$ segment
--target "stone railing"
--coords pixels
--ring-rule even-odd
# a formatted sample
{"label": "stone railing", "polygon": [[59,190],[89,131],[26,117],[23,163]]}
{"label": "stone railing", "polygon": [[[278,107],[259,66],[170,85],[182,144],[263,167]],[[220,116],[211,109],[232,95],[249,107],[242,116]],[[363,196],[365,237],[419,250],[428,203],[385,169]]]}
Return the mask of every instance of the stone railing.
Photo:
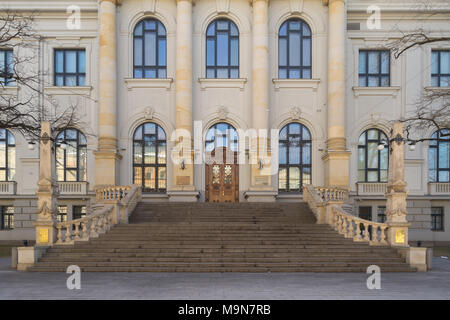
{"label": "stone railing", "polygon": [[5,195],[15,195],[16,193],[16,189],[17,183],[14,181],[3,181],[5,182],[0,182],[0,194]]}
{"label": "stone railing", "polygon": [[108,231],[114,225],[120,223],[128,223],[129,216],[133,211],[141,198],[141,188],[135,184],[130,186],[122,186],[108,187],[97,189],[97,203],[92,206],[94,212],[82,218],[64,222],[57,223],[55,226],[57,231],[56,238],[56,244],[72,244],[76,241],[86,241]]}
{"label": "stone railing", "polygon": [[57,232],[56,237],[56,244],[72,244],[76,241],[86,241],[92,238],[98,237],[99,234],[107,232],[113,224],[114,219],[113,214],[114,214],[113,205],[108,205],[102,207],[86,217],[69,221],[57,223],[56,228]]}
{"label": "stone railing", "polygon": [[372,245],[388,245],[386,238],[388,225],[384,223],[378,223],[359,218],[348,214],[338,205],[332,205],[332,209],[334,218],[334,229],[347,238],[351,238],[357,242],[368,242]]}
{"label": "stone railing", "polygon": [[347,238],[351,238],[355,241],[362,242],[367,242],[372,245],[389,245],[386,239],[387,233],[388,225],[383,223],[378,223],[362,219],[347,213],[342,209],[342,205],[348,198],[348,190],[331,187],[315,187],[311,185],[306,185],[303,190],[303,199],[306,201],[316,217],[318,224],[329,224],[337,231],[342,234]]}
{"label": "stone railing", "polygon": [[446,182],[444,183],[428,183],[428,191],[430,195],[450,195],[450,183]]}
{"label": "stone railing", "polygon": [[88,183],[86,182],[58,182],[59,190],[59,194],[62,195],[70,195],[74,194],[79,195],[86,195],[88,191]]}

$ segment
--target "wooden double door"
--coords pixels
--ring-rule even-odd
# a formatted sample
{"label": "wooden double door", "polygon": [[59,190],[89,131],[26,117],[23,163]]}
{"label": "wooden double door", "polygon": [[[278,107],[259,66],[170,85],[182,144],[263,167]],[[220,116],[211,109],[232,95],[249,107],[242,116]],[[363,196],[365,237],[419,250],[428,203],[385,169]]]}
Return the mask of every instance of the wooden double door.
{"label": "wooden double door", "polygon": [[237,152],[228,151],[229,149],[224,148],[213,151],[207,156],[206,167],[206,202],[239,202],[239,167],[237,163]]}

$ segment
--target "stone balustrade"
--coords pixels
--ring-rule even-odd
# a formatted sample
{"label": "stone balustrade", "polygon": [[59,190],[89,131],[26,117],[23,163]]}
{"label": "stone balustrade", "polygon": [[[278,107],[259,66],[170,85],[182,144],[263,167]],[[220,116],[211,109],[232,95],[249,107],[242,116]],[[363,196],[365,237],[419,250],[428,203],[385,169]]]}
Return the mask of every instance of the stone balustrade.
{"label": "stone balustrade", "polygon": [[60,181],[62,182],[58,182],[59,190],[59,194],[62,195],[86,195],[88,191],[88,183],[86,182],[64,182]]}
{"label": "stone balustrade", "polygon": [[326,202],[345,202],[348,198],[348,190],[334,187],[313,187],[316,192],[321,199]]}
{"label": "stone balustrade", "polygon": [[97,202],[109,201],[113,200],[117,200],[119,201],[125,198],[130,190],[131,190],[132,186],[113,186],[109,187],[106,187],[97,189],[96,192],[96,198]]}
{"label": "stone balustrade", "polygon": [[387,183],[370,183],[358,182],[357,185],[357,194],[360,196],[368,195],[372,196],[376,195],[380,196],[384,196],[386,194],[387,190]]}

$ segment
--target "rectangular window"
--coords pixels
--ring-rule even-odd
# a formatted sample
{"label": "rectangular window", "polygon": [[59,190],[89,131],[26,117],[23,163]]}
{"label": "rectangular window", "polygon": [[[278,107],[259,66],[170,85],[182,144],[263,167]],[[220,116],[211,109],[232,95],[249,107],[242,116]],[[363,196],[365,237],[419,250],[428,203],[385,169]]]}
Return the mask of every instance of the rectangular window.
{"label": "rectangular window", "polygon": [[3,86],[13,86],[15,85],[14,76],[14,67],[13,50],[9,49],[4,49],[0,50],[0,85]]}
{"label": "rectangular window", "polygon": [[58,210],[57,219],[58,222],[63,222],[67,221],[67,206],[63,205],[64,206],[58,206]]}
{"label": "rectangular window", "polygon": [[3,206],[5,207],[0,207],[0,215],[1,219],[0,224],[0,229],[5,230],[9,230],[14,229],[14,207],[10,206]]}
{"label": "rectangular window", "polygon": [[386,219],[386,207],[384,206],[381,206],[377,207],[377,222],[381,223],[385,223]]}
{"label": "rectangular window", "polygon": [[86,58],[84,49],[56,49],[54,52],[54,86],[84,86],[86,77]]}
{"label": "rectangular window", "polygon": [[432,207],[431,210],[431,230],[434,231],[444,231],[443,221],[444,219],[444,208],[442,207]]}
{"label": "rectangular window", "polygon": [[359,50],[359,66],[358,70],[359,76],[359,87],[390,87],[390,52],[387,50]]}
{"label": "rectangular window", "polygon": [[86,215],[86,206],[73,206],[73,219],[80,219],[85,217]]}
{"label": "rectangular window", "polygon": [[450,50],[432,50],[431,65],[431,86],[438,87],[450,87]]}
{"label": "rectangular window", "polygon": [[359,218],[367,220],[372,221],[372,207],[368,206],[362,206],[360,207],[359,208]]}

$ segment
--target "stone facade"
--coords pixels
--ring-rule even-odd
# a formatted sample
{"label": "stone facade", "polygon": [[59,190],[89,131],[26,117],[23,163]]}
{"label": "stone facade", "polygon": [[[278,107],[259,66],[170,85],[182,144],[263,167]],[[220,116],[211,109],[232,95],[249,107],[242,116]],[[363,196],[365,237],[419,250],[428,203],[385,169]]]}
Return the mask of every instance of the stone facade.
{"label": "stone facade", "polygon": [[[36,29],[43,36],[42,57],[47,92],[63,104],[76,101],[85,125],[79,128],[87,137],[87,180],[81,192],[62,192],[58,199],[58,205],[67,205],[70,220],[73,205],[89,204],[96,186],[113,184],[128,185],[133,183],[133,133],[142,124],[151,120],[165,130],[168,141],[168,155],[178,137],[170,141],[174,129],[183,129],[193,134],[195,121],[201,121],[200,130],[203,137],[212,125],[224,121],[239,129],[280,129],[290,122],[302,123],[311,133],[312,184],[350,187],[353,212],[358,213],[360,207],[370,207],[373,220],[377,220],[377,209],[386,205],[382,191],[363,191],[362,184],[358,182],[358,139],[366,129],[375,128],[388,134],[393,120],[399,119],[411,110],[423,89],[431,86],[430,63],[432,49],[450,49],[450,43],[442,42],[410,50],[398,59],[390,58],[390,87],[360,87],[358,83],[358,50],[383,48],[387,42],[399,37],[398,29],[408,31],[423,28],[434,34],[449,33],[450,5],[438,1],[434,3],[436,14],[430,16],[428,10],[403,0],[381,2],[381,29],[369,30],[367,9],[373,1],[334,0],[126,0],[24,1],[2,1],[8,8],[20,10],[37,10]],[[443,243],[450,240],[450,193],[437,194],[430,191],[428,176],[428,144],[420,143],[414,151],[406,150],[405,159],[408,202],[409,239]],[[16,138],[16,193],[0,195],[1,206],[15,206],[15,230],[0,230],[0,240],[35,239],[31,221],[36,219],[36,195],[39,167],[39,150],[28,150],[26,140],[18,133],[14,133]],[[278,79],[278,33],[281,25],[290,18],[300,18],[310,26],[312,37],[312,73],[310,79]],[[152,79],[134,79],[133,74],[133,29],[143,18],[156,18],[166,29],[167,49],[166,78]],[[216,18],[227,18],[234,22],[239,31],[239,79],[212,79],[206,77],[206,28]],[[155,201],[205,201],[206,178],[204,164],[186,164],[185,168],[168,160],[167,165],[167,191],[159,194],[144,194],[143,199]],[[239,164],[239,201],[298,201],[302,196],[278,193],[278,176],[259,169],[257,161],[252,164]],[[84,86],[66,88],[54,86],[54,50],[60,48],[83,48],[86,53],[86,82]],[[444,231],[430,231],[431,207],[444,207]],[[80,29],[67,29],[67,20],[72,14],[66,10],[71,5],[80,6]]]}

